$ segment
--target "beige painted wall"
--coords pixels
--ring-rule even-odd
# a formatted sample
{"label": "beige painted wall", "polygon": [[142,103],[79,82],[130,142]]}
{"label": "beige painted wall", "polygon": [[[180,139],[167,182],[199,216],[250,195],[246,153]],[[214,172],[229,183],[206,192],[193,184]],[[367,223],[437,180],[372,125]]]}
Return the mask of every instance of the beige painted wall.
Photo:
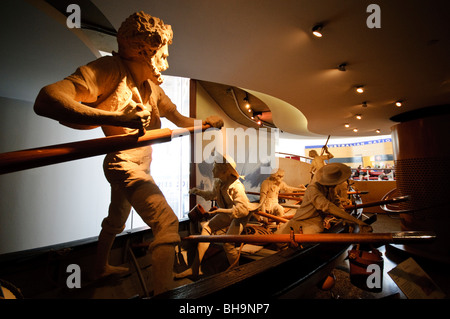
{"label": "beige painted wall", "polygon": [[[363,203],[372,202],[381,200],[383,196],[396,187],[396,181],[354,181],[354,185],[358,190],[363,191],[368,191],[368,194],[361,195]],[[385,213],[379,206],[376,206],[368,208],[364,208],[364,212],[371,213]]]}

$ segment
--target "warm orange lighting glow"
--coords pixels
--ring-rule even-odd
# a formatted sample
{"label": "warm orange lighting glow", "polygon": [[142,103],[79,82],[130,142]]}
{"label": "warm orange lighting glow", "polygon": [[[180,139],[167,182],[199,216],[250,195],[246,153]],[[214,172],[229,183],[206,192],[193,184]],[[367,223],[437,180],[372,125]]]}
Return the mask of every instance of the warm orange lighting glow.
{"label": "warm orange lighting glow", "polygon": [[357,114],[356,117],[356,119],[361,120],[359,119],[363,119],[362,118],[361,114]]}
{"label": "warm orange lighting glow", "polygon": [[347,128],[351,127],[350,126],[347,122],[344,126]]}
{"label": "warm orange lighting glow", "polygon": [[322,25],[318,24],[320,25],[315,25],[312,30],[313,35],[320,38],[320,37],[324,36],[323,35],[321,31],[322,29]]}
{"label": "warm orange lighting glow", "polygon": [[381,133],[381,131],[382,130],[378,129],[377,128],[376,133],[380,134],[378,133]]}
{"label": "warm orange lighting glow", "polygon": [[355,128],[354,127],[353,132],[358,132],[358,130],[359,129]]}
{"label": "warm orange lighting glow", "polygon": [[314,31],[313,34],[317,37],[322,37],[323,36],[322,33],[321,33],[318,31]]}
{"label": "warm orange lighting glow", "polygon": [[394,104],[398,107],[401,107],[402,105],[401,101],[398,101]]}
{"label": "warm orange lighting glow", "polygon": [[363,93],[364,91],[363,87],[362,86],[358,86],[356,89],[357,92],[359,93]]}

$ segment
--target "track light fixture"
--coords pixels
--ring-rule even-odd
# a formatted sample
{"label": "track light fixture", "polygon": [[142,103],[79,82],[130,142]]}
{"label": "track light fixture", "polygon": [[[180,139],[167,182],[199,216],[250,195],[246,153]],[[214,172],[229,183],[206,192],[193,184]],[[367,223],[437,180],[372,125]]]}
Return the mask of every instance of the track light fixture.
{"label": "track light fixture", "polygon": [[249,109],[251,105],[250,104],[248,94],[246,91],[246,95],[243,100],[244,100],[245,104],[245,106],[248,110]]}
{"label": "track light fixture", "polygon": [[343,72],[347,71],[346,70],[347,63],[340,63],[342,64],[338,65],[338,70]]}
{"label": "track light fixture", "polygon": [[362,103],[362,107],[367,107],[367,102],[365,101],[363,102]]}
{"label": "track light fixture", "polygon": [[321,24],[317,24],[312,28],[312,32],[314,36],[319,37],[319,38],[323,36],[322,31],[323,25]]}

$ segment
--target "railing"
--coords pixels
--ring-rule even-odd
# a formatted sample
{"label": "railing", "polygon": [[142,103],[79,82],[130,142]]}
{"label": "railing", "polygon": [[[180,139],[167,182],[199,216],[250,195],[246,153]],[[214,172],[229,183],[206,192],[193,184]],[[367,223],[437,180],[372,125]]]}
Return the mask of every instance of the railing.
{"label": "railing", "polygon": [[352,168],[352,173],[351,178],[352,180],[369,181],[383,181],[396,180],[395,172],[395,168],[368,168],[356,169]]}
{"label": "railing", "polygon": [[285,158],[290,158],[296,160],[303,161],[301,162],[312,163],[310,162],[314,159],[312,158],[294,154],[279,152],[275,152],[275,153],[280,155]]}

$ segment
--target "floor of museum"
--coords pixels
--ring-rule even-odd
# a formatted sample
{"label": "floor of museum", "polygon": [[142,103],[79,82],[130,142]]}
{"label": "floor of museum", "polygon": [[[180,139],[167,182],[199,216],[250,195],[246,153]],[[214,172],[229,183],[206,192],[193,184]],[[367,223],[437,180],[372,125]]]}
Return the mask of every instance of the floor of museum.
{"label": "floor of museum", "polygon": [[[447,299],[450,295],[450,278],[448,275],[448,265],[443,264],[414,255],[407,252],[399,245],[383,245],[377,249],[382,253],[384,262],[382,281],[382,292],[370,292],[359,288],[353,285],[350,281],[348,258],[343,258],[332,271],[336,279],[333,287],[329,290],[324,291],[318,288],[308,297],[315,299],[328,299],[332,298],[339,299],[408,299],[408,297],[398,286],[387,273],[407,259],[412,258],[425,272],[440,289],[446,294]],[[400,219],[391,217],[384,214],[378,214],[376,223],[372,224],[374,233],[389,232],[401,231],[401,224]]]}

